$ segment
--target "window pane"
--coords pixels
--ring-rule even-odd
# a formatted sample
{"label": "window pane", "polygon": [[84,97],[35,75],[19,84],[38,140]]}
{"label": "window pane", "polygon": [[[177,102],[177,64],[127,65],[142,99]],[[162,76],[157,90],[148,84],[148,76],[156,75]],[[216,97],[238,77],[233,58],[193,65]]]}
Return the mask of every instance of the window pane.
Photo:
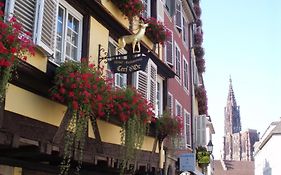
{"label": "window pane", "polygon": [[78,34],[74,33],[73,32],[72,39],[72,44],[76,46],[78,46]]}
{"label": "window pane", "polygon": [[71,51],[71,58],[75,60],[77,60],[77,48],[72,46]]}
{"label": "window pane", "polygon": [[58,21],[57,24],[57,35],[62,36],[62,32],[63,28],[62,30],[63,26],[62,22]]}
{"label": "window pane", "polygon": [[67,26],[70,28],[73,28],[73,17],[70,13],[68,16],[68,22]]}
{"label": "window pane", "polygon": [[73,24],[73,30],[78,33],[79,29],[79,21],[76,19],[74,19]]}
{"label": "window pane", "polygon": [[69,29],[67,29],[67,33],[66,40],[67,42],[71,42],[71,30]]}
{"label": "window pane", "polygon": [[55,61],[57,62],[61,62],[61,53],[57,51],[55,55]]}
{"label": "window pane", "polygon": [[59,8],[58,15],[58,21],[63,22],[64,11],[65,10],[60,7]]}
{"label": "window pane", "polygon": [[68,42],[66,45],[66,54],[69,58],[70,54],[70,44]]}

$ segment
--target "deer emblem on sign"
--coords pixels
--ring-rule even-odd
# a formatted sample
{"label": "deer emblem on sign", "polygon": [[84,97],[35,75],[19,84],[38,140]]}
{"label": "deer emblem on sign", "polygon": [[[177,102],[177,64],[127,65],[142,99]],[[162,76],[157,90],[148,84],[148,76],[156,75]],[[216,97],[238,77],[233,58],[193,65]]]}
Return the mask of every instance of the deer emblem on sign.
{"label": "deer emblem on sign", "polygon": [[149,25],[147,24],[142,23],[144,22],[140,22],[139,26],[139,30],[135,34],[122,36],[122,37],[118,39],[118,48],[116,49],[120,50],[123,49],[126,45],[127,44],[132,44],[133,52],[134,54],[135,50],[135,46],[137,45],[138,47],[138,51],[136,52],[140,52],[141,48],[140,47],[140,42],[143,37],[145,33],[146,27]]}

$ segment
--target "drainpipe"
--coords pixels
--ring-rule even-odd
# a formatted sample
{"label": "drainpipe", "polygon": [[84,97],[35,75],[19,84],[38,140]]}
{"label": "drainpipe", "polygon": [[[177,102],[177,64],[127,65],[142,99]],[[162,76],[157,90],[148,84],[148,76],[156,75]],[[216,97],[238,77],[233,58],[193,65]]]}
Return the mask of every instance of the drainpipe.
{"label": "drainpipe", "polygon": [[191,147],[194,153],[195,142],[194,144],[194,123],[195,125],[194,118],[194,111],[193,107],[194,91],[194,74],[193,76],[194,68],[194,63],[192,57],[193,45],[194,41],[192,40],[191,42],[191,34],[193,37],[193,27],[195,23],[194,21],[188,24],[188,29],[190,34],[188,38],[188,41],[191,46],[189,49],[190,59],[190,69],[189,69],[191,72],[191,101],[190,99],[191,105],[191,119],[192,123],[191,128]]}

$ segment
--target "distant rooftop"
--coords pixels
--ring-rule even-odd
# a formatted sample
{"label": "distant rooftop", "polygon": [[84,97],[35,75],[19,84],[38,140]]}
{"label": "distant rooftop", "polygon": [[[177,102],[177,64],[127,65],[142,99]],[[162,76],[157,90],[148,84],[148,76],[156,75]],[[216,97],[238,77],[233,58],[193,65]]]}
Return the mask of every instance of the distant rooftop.
{"label": "distant rooftop", "polygon": [[219,160],[215,160],[214,163],[214,175],[254,175],[254,161],[235,161],[223,160],[225,161]]}

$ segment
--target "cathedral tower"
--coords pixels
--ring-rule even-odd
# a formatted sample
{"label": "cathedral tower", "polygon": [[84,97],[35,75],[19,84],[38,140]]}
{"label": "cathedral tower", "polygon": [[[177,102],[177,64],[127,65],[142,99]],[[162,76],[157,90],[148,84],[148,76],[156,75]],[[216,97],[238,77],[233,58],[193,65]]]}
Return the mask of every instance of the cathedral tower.
{"label": "cathedral tower", "polygon": [[240,107],[238,106],[237,105],[232,85],[232,81],[230,77],[230,79],[229,90],[227,100],[227,105],[224,110],[225,120],[224,118],[225,126],[225,135],[229,133],[229,134],[238,133],[241,131],[240,111]]}
{"label": "cathedral tower", "polygon": [[259,140],[258,136],[257,131],[252,129],[248,129],[247,131],[241,132],[240,107],[237,105],[232,85],[232,81],[230,77],[230,79],[229,90],[227,100],[227,104],[225,108],[224,107],[224,111],[225,119],[224,117],[225,128],[223,154],[223,159],[225,160],[248,161],[252,161],[253,159],[253,146],[255,142]]}

